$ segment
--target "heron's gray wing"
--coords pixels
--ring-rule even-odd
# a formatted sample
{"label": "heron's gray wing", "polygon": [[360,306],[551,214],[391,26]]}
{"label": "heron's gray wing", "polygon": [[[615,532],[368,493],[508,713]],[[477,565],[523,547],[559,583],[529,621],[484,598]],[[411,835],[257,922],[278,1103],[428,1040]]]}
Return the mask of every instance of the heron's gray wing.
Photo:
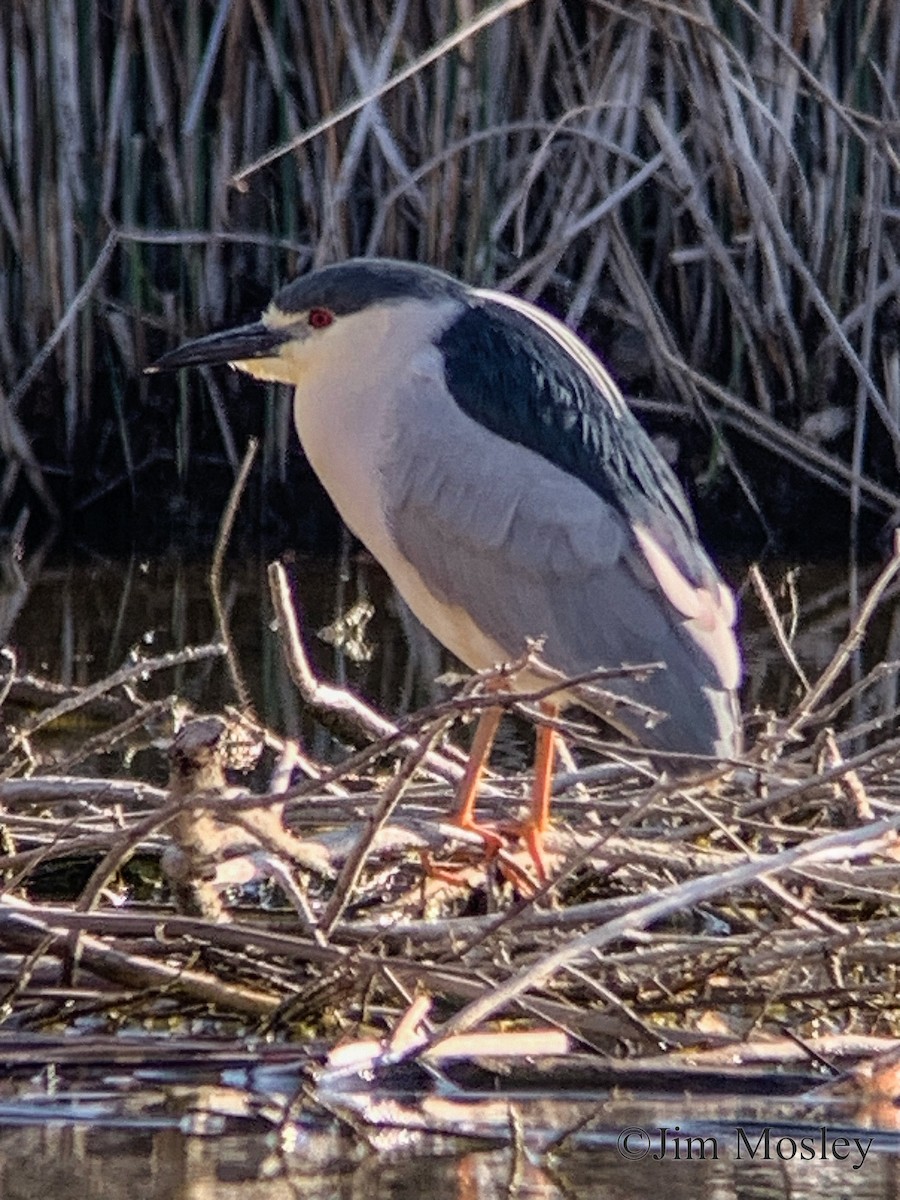
{"label": "heron's gray wing", "polygon": [[411,564],[438,605],[423,611],[415,596],[405,594],[414,610],[441,640],[452,647],[439,610],[461,609],[509,658],[521,654],[529,637],[544,638],[544,659],[568,675],[603,667],[663,660],[668,667],[642,684],[631,680],[619,690],[670,715],[647,740],[665,748],[711,751],[728,742],[720,697],[730,694],[737,680],[722,678],[731,669],[712,658],[692,634],[690,617],[679,611],[679,584],[693,597],[695,591],[672,566],[672,578],[659,583],[659,565],[648,558],[628,520],[588,486],[535,452],[491,432],[459,408],[446,390],[439,356],[424,355],[416,365],[395,410],[403,416],[392,429],[385,452],[382,492],[388,526],[404,559]]}
{"label": "heron's gray wing", "polygon": [[618,387],[597,357],[577,335],[549,313],[518,297],[480,290],[474,303],[446,328],[439,341],[448,387],[458,405],[479,423],[508,440],[526,446],[587,485],[629,521],[646,526],[688,579],[699,585],[717,577],[698,540],[693,514],[677,479],[627,405]]}

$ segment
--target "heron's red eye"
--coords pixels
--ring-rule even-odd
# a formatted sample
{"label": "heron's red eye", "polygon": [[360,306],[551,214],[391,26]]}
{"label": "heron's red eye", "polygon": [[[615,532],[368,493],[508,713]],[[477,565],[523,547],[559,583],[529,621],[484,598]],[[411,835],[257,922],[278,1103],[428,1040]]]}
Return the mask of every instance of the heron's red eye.
{"label": "heron's red eye", "polygon": [[334,314],[327,308],[316,307],[311,309],[309,313],[308,320],[309,325],[314,329],[321,329],[330,325],[334,319]]}

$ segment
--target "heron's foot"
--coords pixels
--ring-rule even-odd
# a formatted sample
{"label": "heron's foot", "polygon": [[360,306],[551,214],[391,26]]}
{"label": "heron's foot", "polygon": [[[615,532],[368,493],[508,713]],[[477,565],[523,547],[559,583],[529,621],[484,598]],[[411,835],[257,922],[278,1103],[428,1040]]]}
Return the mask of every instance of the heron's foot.
{"label": "heron's foot", "polygon": [[445,862],[437,862],[429,852],[423,852],[421,856],[424,870],[427,878],[453,886],[470,888],[474,886],[473,875],[473,856],[477,856],[483,868],[497,857],[503,850],[504,840],[500,833],[492,826],[484,825],[468,818],[455,815],[449,823],[462,830],[477,835],[483,843],[483,847],[479,848],[468,845],[460,849],[453,858]]}
{"label": "heron's foot", "polygon": [[[484,842],[479,859],[483,870],[495,863],[501,875],[523,895],[530,896],[537,890],[534,880],[527,870],[516,859],[521,856],[510,852],[506,828],[468,820],[454,820],[453,824],[470,833],[476,834]],[[423,863],[427,876],[448,885],[471,888],[473,864],[471,854],[479,851],[470,847],[460,851],[459,860],[439,864],[429,856],[423,856]],[[512,835],[517,836],[522,832],[518,826],[508,830]],[[537,863],[534,854],[530,852],[532,861]],[[470,853],[466,862],[467,849]]]}
{"label": "heron's foot", "polygon": [[[530,878],[532,893],[547,884],[551,877],[547,855],[544,845],[544,836],[547,826],[542,822],[530,817],[525,820],[506,823],[500,827],[510,842],[514,838],[525,848],[514,852],[518,871],[525,875],[525,868],[519,863],[527,857],[534,870],[534,878]],[[512,855],[508,850],[505,857],[507,862],[512,861]]]}
{"label": "heron's foot", "polygon": [[[430,885],[443,884],[450,888],[472,890],[481,884],[484,877],[484,868],[470,862],[448,860],[444,861],[436,861],[429,851],[422,850],[420,856],[425,879]],[[427,890],[432,891],[433,887]]]}
{"label": "heron's foot", "polygon": [[530,819],[523,823],[520,829],[520,836],[529,854],[537,876],[540,886],[546,885],[550,878],[543,840],[545,830],[542,825]]}

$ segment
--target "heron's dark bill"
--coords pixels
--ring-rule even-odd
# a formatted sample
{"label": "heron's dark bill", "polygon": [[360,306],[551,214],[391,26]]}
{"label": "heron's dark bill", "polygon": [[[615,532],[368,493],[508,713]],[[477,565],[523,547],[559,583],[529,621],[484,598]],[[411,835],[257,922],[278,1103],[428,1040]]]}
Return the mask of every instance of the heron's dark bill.
{"label": "heron's dark bill", "polygon": [[166,353],[146,369],[146,374],[186,367],[240,362],[272,357],[291,336],[290,331],[269,328],[262,321],[245,326],[212,334],[189,342]]}

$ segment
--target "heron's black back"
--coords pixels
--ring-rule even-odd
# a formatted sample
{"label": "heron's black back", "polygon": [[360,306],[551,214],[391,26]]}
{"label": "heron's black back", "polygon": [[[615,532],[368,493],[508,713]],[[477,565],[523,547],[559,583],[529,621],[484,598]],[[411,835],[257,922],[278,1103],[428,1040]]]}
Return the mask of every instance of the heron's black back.
{"label": "heron's black back", "polygon": [[483,300],[470,305],[439,339],[449,391],[465,413],[496,434],[528,448],[582,481],[630,522],[638,522],[649,528],[695,581],[702,582],[712,568],[697,539],[695,520],[679,482],[631,411],[614,400],[550,334],[521,313],[496,301]]}

